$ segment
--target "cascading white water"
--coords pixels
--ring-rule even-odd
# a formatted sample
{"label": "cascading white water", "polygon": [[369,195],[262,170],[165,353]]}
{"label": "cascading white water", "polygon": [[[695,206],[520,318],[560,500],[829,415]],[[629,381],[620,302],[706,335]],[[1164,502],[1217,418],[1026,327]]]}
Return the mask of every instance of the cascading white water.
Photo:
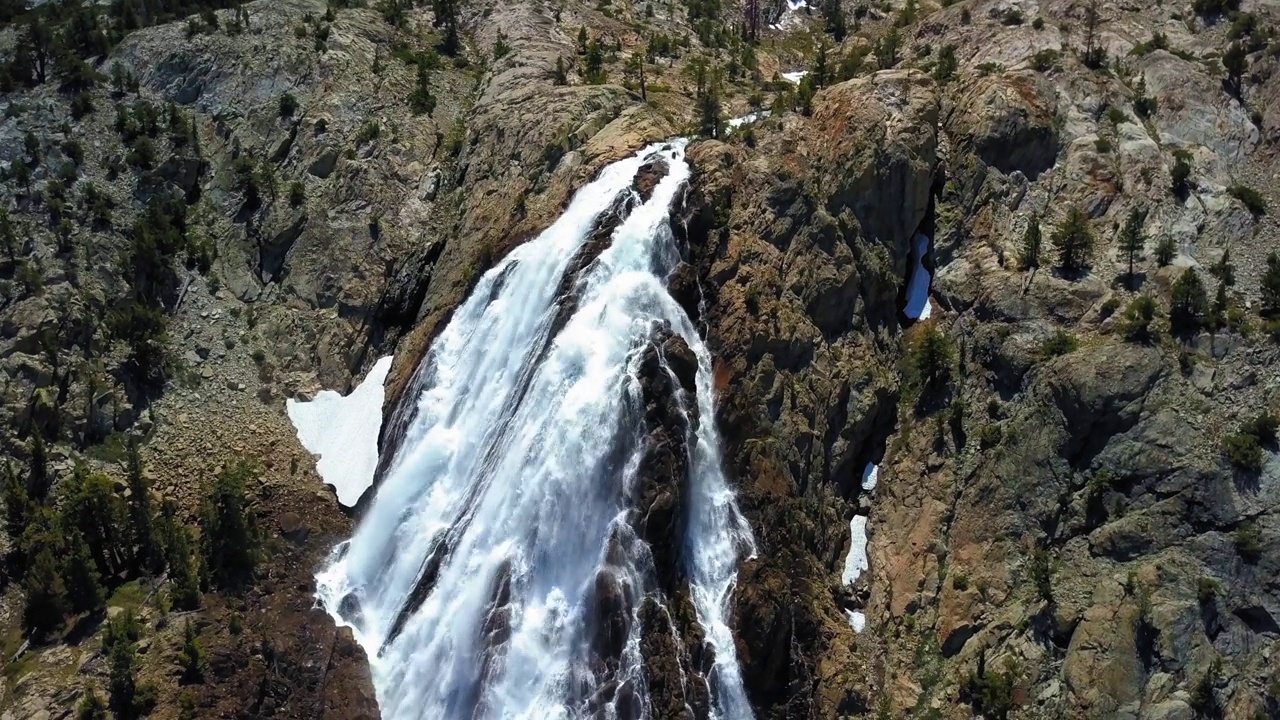
{"label": "cascading white water", "polygon": [[[590,601],[597,573],[606,563],[638,596],[654,591],[652,559],[626,520],[643,447],[638,365],[656,324],[666,322],[697,356],[697,435],[691,454],[687,530],[682,557],[698,619],[715,654],[710,673],[714,717],[735,720],[751,717],[726,619],[738,561],[753,549],[751,535],[723,475],[713,408],[710,355],[688,316],[665,289],[664,279],[680,258],[668,225],[672,204],[689,176],[684,140],[674,140],[613,164],[577,193],[559,220],[486,273],[432,346],[416,379],[417,411],[356,533],[318,577],[318,599],[340,621],[351,625],[369,655],[383,718],[394,720],[489,717],[540,720],[593,715],[588,700],[601,682],[599,667],[588,662]],[[613,232],[609,247],[579,276],[576,310],[560,329],[555,322],[559,285],[601,214],[626,192],[641,165],[662,154],[671,170]],[[614,678],[643,690],[638,623],[633,620]],[[435,579],[411,601],[427,567]],[[493,617],[495,595],[507,600],[500,618]]]}

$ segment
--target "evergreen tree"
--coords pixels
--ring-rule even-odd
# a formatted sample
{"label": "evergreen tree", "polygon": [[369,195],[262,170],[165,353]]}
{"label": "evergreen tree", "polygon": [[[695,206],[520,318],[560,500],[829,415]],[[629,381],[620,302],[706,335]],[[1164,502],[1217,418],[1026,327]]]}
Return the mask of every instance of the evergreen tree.
{"label": "evergreen tree", "polygon": [[59,627],[67,616],[69,610],[65,585],[52,551],[46,545],[34,553],[27,569],[24,585],[25,595],[24,624],[38,633],[47,633]]}
{"label": "evergreen tree", "polygon": [[1158,266],[1163,267],[1169,265],[1173,260],[1177,254],[1177,247],[1172,236],[1166,234],[1161,236],[1155,251],[1155,258]]}
{"label": "evergreen tree", "polygon": [[1222,57],[1222,63],[1227,75],[1227,85],[1232,89],[1232,93],[1239,99],[1243,91],[1242,80],[1243,76],[1247,70],[1247,51],[1241,43],[1237,41],[1232,43]]}
{"label": "evergreen tree", "polygon": [[178,657],[180,666],[182,667],[184,679],[190,682],[199,682],[203,677],[207,663],[203,649],[199,641],[199,635],[198,631],[191,621],[187,619],[184,626],[184,637],[183,644]]}
{"label": "evergreen tree", "polygon": [[1087,217],[1083,211],[1077,207],[1072,207],[1063,222],[1054,233],[1052,240],[1058,255],[1058,265],[1065,272],[1072,273],[1081,271],[1086,265],[1093,246],[1093,237]]}
{"label": "evergreen tree", "polygon": [[1135,261],[1141,258],[1144,242],[1142,230],[1145,217],[1145,212],[1135,208],[1129,214],[1122,229],[1119,240],[1120,251],[1127,265],[1127,277],[1132,285],[1135,276],[1134,267]]}
{"label": "evergreen tree", "polygon": [[722,119],[719,97],[719,79],[713,71],[704,81],[699,81],[699,89],[695,100],[699,125],[697,131],[699,135],[712,138],[719,138],[721,134]]}
{"label": "evergreen tree", "polygon": [[105,595],[96,566],[88,547],[80,532],[71,528],[67,535],[67,546],[63,572],[68,599],[72,610],[77,613],[95,612],[101,609],[105,602]]}
{"label": "evergreen tree", "polygon": [[1030,219],[1022,241],[1022,245],[1019,259],[1022,269],[1038,268],[1042,239],[1039,217],[1033,215]]}
{"label": "evergreen tree", "polygon": [[1170,311],[1170,325],[1174,332],[1189,332],[1201,326],[1208,310],[1208,301],[1203,284],[1194,268],[1189,268],[1181,274],[1172,287],[1172,297]]}
{"label": "evergreen tree", "polygon": [[257,561],[259,540],[254,519],[248,507],[246,483],[257,475],[255,467],[243,460],[235,460],[217,477],[203,508],[201,519],[201,557],[207,568],[211,584],[220,587],[237,588],[251,581]]}
{"label": "evergreen tree", "polygon": [[433,113],[436,106],[436,100],[431,91],[427,63],[421,58],[417,64],[417,71],[415,87],[410,97],[410,106],[414,113],[420,115]]}
{"label": "evergreen tree", "polygon": [[820,89],[827,86],[829,79],[829,72],[827,56],[828,49],[824,40],[819,48],[819,51],[813,68],[809,75],[812,79],[814,87]]}
{"label": "evergreen tree", "polygon": [[1224,252],[1219,261],[1210,268],[1210,274],[1226,286],[1235,286],[1234,266],[1230,259],[1230,251],[1228,247]]}
{"label": "evergreen tree", "polygon": [[842,42],[847,34],[847,27],[840,0],[822,0],[822,13],[826,32],[831,34],[836,43]]}
{"label": "evergreen tree", "polygon": [[5,511],[5,526],[6,532],[11,542],[16,543],[23,535],[30,521],[33,510],[31,501],[27,491],[27,484],[12,464],[6,460],[5,467],[3,493],[3,499]]}
{"label": "evergreen tree", "polygon": [[193,543],[190,531],[176,518],[176,505],[171,499],[166,499],[160,512],[159,533],[172,586],[172,597],[176,606],[183,609],[193,609],[198,607],[200,598],[200,581],[193,557]]}
{"label": "evergreen tree", "polygon": [[604,67],[604,52],[598,38],[593,38],[588,44],[584,62],[584,68],[583,77],[587,83],[596,85],[605,83],[607,76],[607,72]]}
{"label": "evergreen tree", "polygon": [[138,716],[138,700],[136,642],[138,629],[131,612],[127,611],[123,615],[108,622],[103,642],[103,652],[107,659],[109,676],[109,705],[118,720],[131,719]]}
{"label": "evergreen tree", "polygon": [[568,84],[567,73],[563,58],[557,57],[556,64],[553,74],[553,84],[557,86],[564,86]]}
{"label": "evergreen tree", "polygon": [[158,548],[153,523],[153,511],[149,484],[144,475],[137,438],[131,435],[128,442],[127,459],[128,483],[130,494],[128,500],[128,513],[132,534],[132,543],[134,550],[134,569],[140,572],[159,572],[163,560]]}
{"label": "evergreen tree", "polygon": [[28,484],[29,492],[33,499],[38,502],[43,502],[51,486],[51,481],[48,470],[48,458],[45,444],[41,433],[37,431],[32,434],[32,438],[29,445],[30,457],[30,472]]}
{"label": "evergreen tree", "polygon": [[439,28],[444,27],[445,35],[440,47],[442,52],[447,55],[456,55],[461,49],[458,30],[458,13],[460,0],[432,0],[432,7],[434,15],[433,26]]}
{"label": "evergreen tree", "polygon": [[114,493],[111,481],[101,474],[90,474],[84,467],[77,467],[69,483],[68,494],[64,509],[66,521],[82,533],[101,576],[110,577],[124,570],[132,555],[129,551],[130,535],[124,531],[125,515],[122,500]]}
{"label": "evergreen tree", "polygon": [[1229,308],[1229,299],[1226,282],[1219,281],[1211,312],[1211,326],[1219,328],[1225,326],[1226,322],[1226,315]]}
{"label": "evergreen tree", "polygon": [[954,360],[954,349],[949,339],[932,323],[926,323],[913,340],[908,352],[907,362],[908,377],[912,386],[924,396],[942,388],[950,379],[951,367]]}
{"label": "evergreen tree", "polygon": [[1261,301],[1261,311],[1264,316],[1273,318],[1280,317],[1280,255],[1275,251],[1271,251],[1267,257],[1266,262],[1266,269],[1261,279],[1260,285]]}

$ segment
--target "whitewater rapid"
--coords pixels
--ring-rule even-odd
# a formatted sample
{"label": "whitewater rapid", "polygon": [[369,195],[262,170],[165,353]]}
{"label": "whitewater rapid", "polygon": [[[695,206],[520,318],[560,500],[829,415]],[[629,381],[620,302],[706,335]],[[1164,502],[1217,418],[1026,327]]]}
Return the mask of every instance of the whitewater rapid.
{"label": "whitewater rapid", "polygon": [[[682,139],[651,146],[606,168],[577,194],[557,222],[489,269],[434,343],[415,376],[416,412],[356,533],[317,578],[319,600],[338,621],[350,625],[368,654],[382,715],[387,720],[451,720],[455,718],[548,719],[616,716],[590,703],[604,681],[599,661],[592,663],[589,632],[596,575],[606,564],[639,597],[657,593],[651,557],[627,520],[643,448],[643,405],[636,371],[656,325],[667,322],[697,356],[696,401],[699,418],[690,460],[688,528],[681,554],[697,616],[716,660],[707,674],[715,719],[751,719],[727,619],[737,564],[755,546],[721,469],[720,443],[715,424],[710,355],[691,320],[667,292],[665,279],[681,258],[669,227],[671,207],[690,175]],[[562,281],[602,214],[622,196],[637,204],[612,234],[607,248],[580,274],[575,287],[576,309],[563,325],[556,319]],[[612,679],[645,697],[636,600],[625,648]],[[671,169],[642,204],[630,186],[641,164],[661,156]]]}

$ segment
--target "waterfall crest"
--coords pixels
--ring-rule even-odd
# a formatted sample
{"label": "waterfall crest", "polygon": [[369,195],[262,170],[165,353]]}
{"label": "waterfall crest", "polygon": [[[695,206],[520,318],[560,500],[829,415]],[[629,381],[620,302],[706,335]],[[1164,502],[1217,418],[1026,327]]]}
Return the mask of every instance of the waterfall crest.
{"label": "waterfall crest", "polygon": [[[645,668],[647,613],[667,602],[651,548],[638,531],[634,499],[653,445],[646,438],[646,386],[640,377],[655,356],[676,389],[671,400],[683,422],[687,477],[681,479],[683,537],[677,549],[679,584],[694,607],[702,641],[681,683],[703,683],[704,708],[687,687],[681,696],[690,717],[751,718],[727,621],[737,562],[755,548],[723,474],[714,411],[710,355],[688,315],[667,291],[665,279],[681,258],[669,226],[673,203],[689,177],[682,139],[648,147],[610,166],[577,193],[558,221],[486,272],[423,359],[412,390],[418,396],[414,416],[358,529],[317,578],[319,600],[340,622],[350,625],[368,653],[382,714],[388,720],[476,718],[656,718]],[[696,361],[696,377],[681,390],[675,360],[654,349],[656,337],[678,337]],[[621,219],[598,255],[573,276],[575,265],[605,215],[616,211]],[[660,158],[670,168],[645,201],[631,184],[641,166]],[[612,621],[601,623],[601,607],[609,609]]]}

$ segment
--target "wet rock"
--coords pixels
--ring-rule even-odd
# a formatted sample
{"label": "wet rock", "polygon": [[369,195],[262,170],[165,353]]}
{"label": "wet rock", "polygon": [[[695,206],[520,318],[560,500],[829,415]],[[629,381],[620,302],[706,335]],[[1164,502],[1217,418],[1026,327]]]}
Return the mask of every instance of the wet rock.
{"label": "wet rock", "polygon": [[647,202],[652,196],[655,186],[671,171],[668,162],[663,158],[659,157],[644,163],[637,172],[632,183],[633,188],[639,195],[643,202]]}

